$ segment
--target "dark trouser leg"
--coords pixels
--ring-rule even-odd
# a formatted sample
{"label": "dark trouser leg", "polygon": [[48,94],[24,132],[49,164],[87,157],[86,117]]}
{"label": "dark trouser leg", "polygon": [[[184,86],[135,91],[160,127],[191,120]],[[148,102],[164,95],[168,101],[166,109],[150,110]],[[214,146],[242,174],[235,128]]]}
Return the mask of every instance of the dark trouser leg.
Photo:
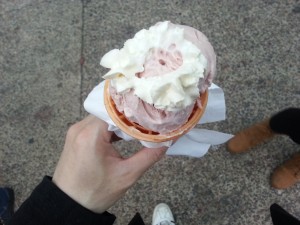
{"label": "dark trouser leg", "polygon": [[132,219],[128,225],[145,225],[141,216],[139,213],[136,213],[134,217]]}
{"label": "dark trouser leg", "polygon": [[272,204],[270,208],[271,215],[273,224],[276,225],[300,225],[300,221],[293,216],[287,212],[282,208],[278,205],[276,204]]}
{"label": "dark trouser leg", "polygon": [[288,108],[278,113],[271,117],[270,122],[270,127],[275,133],[284,134],[288,135],[293,141],[299,144],[300,144],[300,108]]}

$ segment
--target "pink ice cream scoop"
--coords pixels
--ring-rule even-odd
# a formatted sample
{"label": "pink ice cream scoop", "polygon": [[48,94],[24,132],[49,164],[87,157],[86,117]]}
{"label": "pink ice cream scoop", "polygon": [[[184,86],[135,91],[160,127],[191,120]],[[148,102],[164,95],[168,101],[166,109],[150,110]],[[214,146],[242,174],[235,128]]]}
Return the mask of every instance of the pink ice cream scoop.
{"label": "pink ice cream scoop", "polygon": [[[137,123],[145,128],[162,134],[166,134],[177,129],[186,123],[196,103],[198,103],[198,107],[202,107],[201,102],[196,100],[192,104],[181,110],[175,111],[169,111],[155,108],[153,104],[149,104],[140,99],[137,95],[135,95],[133,89],[124,93],[118,93],[114,87],[110,86],[110,94],[116,105],[118,111],[122,113],[131,121]],[[165,49],[159,48],[153,48],[148,52],[143,65],[144,71],[134,74],[140,78],[145,78],[157,76],[163,76],[168,73],[176,70],[182,65],[183,61],[182,53],[178,50],[176,44],[170,43],[169,47]],[[184,38],[196,46],[201,52],[206,59],[207,63],[203,78],[200,78],[198,83],[199,95],[205,92],[211,84],[216,72],[216,56],[213,48],[204,34],[194,28],[187,26],[168,23],[169,28],[179,27],[184,29]]]}

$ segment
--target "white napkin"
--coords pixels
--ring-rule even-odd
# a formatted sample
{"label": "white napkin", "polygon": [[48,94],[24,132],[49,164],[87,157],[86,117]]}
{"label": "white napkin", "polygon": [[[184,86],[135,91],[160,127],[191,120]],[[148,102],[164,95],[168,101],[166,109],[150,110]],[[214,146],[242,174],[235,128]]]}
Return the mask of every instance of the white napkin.
{"label": "white napkin", "polygon": [[[172,145],[172,141],[157,143],[142,141],[140,140],[141,144],[147,147],[153,147],[166,146],[170,147],[167,152],[168,155],[184,155],[194,157],[201,157],[206,154],[211,145],[217,145],[222,144],[229,140],[233,135],[222,133],[220,132],[194,128],[178,140]],[[88,96],[84,103],[84,107],[86,111],[105,121],[109,125],[108,130],[116,132],[115,134],[126,141],[133,140],[134,138],[121,131],[114,123],[109,116],[104,105],[104,81],[103,81],[94,88]],[[226,119],[226,110],[223,90],[213,83],[209,89],[208,102],[205,112],[198,124],[204,124],[204,123],[220,121]]]}

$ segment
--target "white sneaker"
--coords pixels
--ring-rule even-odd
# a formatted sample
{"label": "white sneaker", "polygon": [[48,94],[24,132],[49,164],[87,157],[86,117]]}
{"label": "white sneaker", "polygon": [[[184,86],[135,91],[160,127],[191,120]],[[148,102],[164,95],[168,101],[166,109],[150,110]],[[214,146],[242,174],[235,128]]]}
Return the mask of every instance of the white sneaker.
{"label": "white sneaker", "polygon": [[152,220],[152,225],[175,225],[174,218],[172,213],[168,205],[164,203],[161,203],[157,205],[154,210]]}

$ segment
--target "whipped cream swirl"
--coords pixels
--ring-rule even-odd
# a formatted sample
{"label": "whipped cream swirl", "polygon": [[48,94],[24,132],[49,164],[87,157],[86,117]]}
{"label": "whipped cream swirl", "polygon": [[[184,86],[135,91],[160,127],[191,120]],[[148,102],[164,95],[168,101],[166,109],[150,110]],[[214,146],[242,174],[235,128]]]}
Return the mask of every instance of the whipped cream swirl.
{"label": "whipped cream swirl", "polygon": [[[207,67],[207,60],[198,47],[184,37],[184,29],[180,27],[170,26],[168,20],[151,27],[148,30],[144,29],[138,32],[133,38],[126,41],[123,48],[119,49],[114,49],[105,54],[99,64],[111,70],[102,77],[105,79],[110,79],[112,86],[120,95],[133,90],[135,95],[145,102],[152,105],[157,109],[169,111],[179,111],[195,103],[195,101],[199,96],[199,80],[204,77]],[[157,63],[150,66],[144,63],[156,54]],[[159,53],[171,53],[173,55],[166,57],[159,58]],[[151,71],[150,75],[142,76],[146,66],[148,66],[147,70]],[[162,68],[156,73],[155,69],[158,65]],[[173,60],[165,60],[169,57]],[[163,67],[169,67],[164,71]]]}

